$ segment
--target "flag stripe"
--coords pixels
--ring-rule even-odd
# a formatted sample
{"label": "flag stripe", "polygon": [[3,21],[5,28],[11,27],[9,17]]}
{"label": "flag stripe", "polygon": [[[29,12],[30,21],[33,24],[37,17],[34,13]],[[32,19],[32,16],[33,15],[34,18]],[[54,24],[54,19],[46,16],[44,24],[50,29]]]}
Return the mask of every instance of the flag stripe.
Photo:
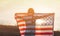
{"label": "flag stripe", "polygon": [[25,21],[21,22],[19,22],[18,25],[21,24],[25,24]]}
{"label": "flag stripe", "polygon": [[17,20],[18,24],[20,22],[24,22],[24,20]]}
{"label": "flag stripe", "polygon": [[[36,30],[35,33],[43,32],[41,33],[46,32],[54,32],[52,30],[48,30],[42,31],[44,30],[40,31],[42,30]],[[32,32],[30,30],[26,31],[26,30],[19,31],[22,33],[28,32],[26,33]],[[33,29],[32,31],[34,31]]]}
{"label": "flag stripe", "polygon": [[[51,35],[54,33],[52,32],[41,32],[37,33],[34,34],[38,35],[49,35],[47,34]],[[22,35],[25,34],[30,34],[32,32],[28,33],[21,33]]]}
{"label": "flag stripe", "polygon": [[[39,16],[33,16],[37,18],[42,18],[45,17],[47,19],[47,17],[48,17],[48,19],[50,19],[50,20],[48,20],[49,22],[48,24],[50,24],[50,25],[45,25],[43,24],[42,26],[41,24],[35,24],[35,26],[31,24],[31,25],[29,25],[27,26],[26,22],[23,20],[23,17],[25,20],[32,20],[32,19],[30,19],[30,17],[28,16],[27,17],[24,17],[25,15],[28,15],[24,13],[24,14],[22,13],[21,15],[19,12],[18,14],[15,14],[15,18],[19,27],[20,32],[21,36],[25,36],[25,34],[30,35],[32,31],[32,33],[34,33],[34,36],[53,36],[53,31],[52,30],[53,30],[53,27],[51,23],[50,20],[52,20],[53,21],[52,19],[54,19],[52,18],[52,19],[49,18],[48,16],[50,16],[51,17],[53,15],[51,14],[51,16],[50,16],[50,14],[48,15],[48,14],[47,15],[42,15],[42,16],[39,15]],[[33,19],[33,20],[35,20]],[[40,17],[39,16],[40,16]],[[35,32],[34,32],[35,31]]]}
{"label": "flag stripe", "polygon": [[[36,29],[31,28],[27,28],[29,30],[53,30],[53,28],[34,28]],[[26,30],[26,28],[19,28],[21,30]]]}
{"label": "flag stripe", "polygon": [[19,28],[34,28],[34,27],[37,28],[54,28],[51,26],[35,26],[37,27],[33,26],[28,26],[26,27],[26,24],[19,24]]}
{"label": "flag stripe", "polygon": [[26,27],[26,24],[18,24],[19,27]]}
{"label": "flag stripe", "polygon": [[[34,36],[54,36],[51,34],[43,35],[39,34]],[[21,36],[26,36],[23,34],[21,34]],[[28,35],[28,34],[27,33],[27,35]],[[30,36],[30,35],[29,34],[29,36]]]}

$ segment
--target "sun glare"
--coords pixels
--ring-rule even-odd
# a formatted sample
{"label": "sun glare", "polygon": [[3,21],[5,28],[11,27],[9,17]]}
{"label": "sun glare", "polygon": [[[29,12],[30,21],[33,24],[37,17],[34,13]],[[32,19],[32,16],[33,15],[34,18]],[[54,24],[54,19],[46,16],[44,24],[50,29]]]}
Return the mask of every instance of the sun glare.
{"label": "sun glare", "polygon": [[37,19],[36,22],[36,24],[40,25],[39,24],[41,25],[43,23],[44,23],[46,22],[42,19]]}

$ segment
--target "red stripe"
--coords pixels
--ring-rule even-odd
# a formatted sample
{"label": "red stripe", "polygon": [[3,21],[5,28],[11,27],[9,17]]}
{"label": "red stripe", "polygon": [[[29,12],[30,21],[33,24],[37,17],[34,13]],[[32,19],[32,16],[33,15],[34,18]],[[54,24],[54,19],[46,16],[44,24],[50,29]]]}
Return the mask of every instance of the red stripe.
{"label": "red stripe", "polygon": [[19,20],[16,22],[24,22],[24,20]]}
{"label": "red stripe", "polygon": [[52,32],[42,32],[44,33],[40,32],[38,33],[34,33],[38,35],[40,34],[41,35],[46,35],[50,34],[50,35],[54,33]]}
{"label": "red stripe", "polygon": [[[54,33],[52,32],[42,32],[44,33],[40,32],[39,33],[35,33],[35,35],[52,35]],[[28,32],[29,33],[21,33],[22,35],[25,34],[32,34]]]}
{"label": "red stripe", "polygon": [[24,16],[15,16],[15,19],[22,18]]}
{"label": "red stripe", "polygon": [[21,16],[15,16],[16,19],[20,17]]}
{"label": "red stripe", "polygon": [[26,26],[26,24],[18,24],[18,26]]}

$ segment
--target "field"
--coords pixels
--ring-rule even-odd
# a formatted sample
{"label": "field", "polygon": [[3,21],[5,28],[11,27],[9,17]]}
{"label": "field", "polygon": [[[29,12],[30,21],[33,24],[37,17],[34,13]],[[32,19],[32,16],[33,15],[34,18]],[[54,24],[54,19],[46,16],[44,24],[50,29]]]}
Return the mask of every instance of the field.
{"label": "field", "polygon": [[[20,36],[18,27],[16,26],[6,26],[0,25],[0,36]],[[56,31],[54,31],[54,36],[60,36],[60,32]]]}
{"label": "field", "polygon": [[17,26],[4,26],[0,25],[0,36],[19,36],[19,31]]}

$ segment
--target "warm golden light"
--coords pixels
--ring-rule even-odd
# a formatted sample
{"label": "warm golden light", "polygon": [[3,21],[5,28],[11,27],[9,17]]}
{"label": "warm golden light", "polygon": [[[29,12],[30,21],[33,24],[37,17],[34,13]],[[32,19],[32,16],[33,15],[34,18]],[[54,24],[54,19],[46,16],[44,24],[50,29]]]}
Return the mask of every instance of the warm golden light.
{"label": "warm golden light", "polygon": [[[14,18],[14,14],[17,12],[22,13],[27,13],[28,8],[33,8],[36,14],[37,13],[50,13],[54,12],[55,14],[55,20],[54,24],[55,22],[54,27],[55,27],[54,30],[60,30],[60,26],[59,28],[60,24],[60,0],[0,0],[0,24],[1,24],[5,25],[3,24],[10,25],[16,25],[16,22]],[[2,22],[3,22],[3,23],[2,24]]]}
{"label": "warm golden light", "polygon": [[41,19],[37,19],[36,22],[37,25],[41,25],[42,23],[46,23],[45,20]]}

